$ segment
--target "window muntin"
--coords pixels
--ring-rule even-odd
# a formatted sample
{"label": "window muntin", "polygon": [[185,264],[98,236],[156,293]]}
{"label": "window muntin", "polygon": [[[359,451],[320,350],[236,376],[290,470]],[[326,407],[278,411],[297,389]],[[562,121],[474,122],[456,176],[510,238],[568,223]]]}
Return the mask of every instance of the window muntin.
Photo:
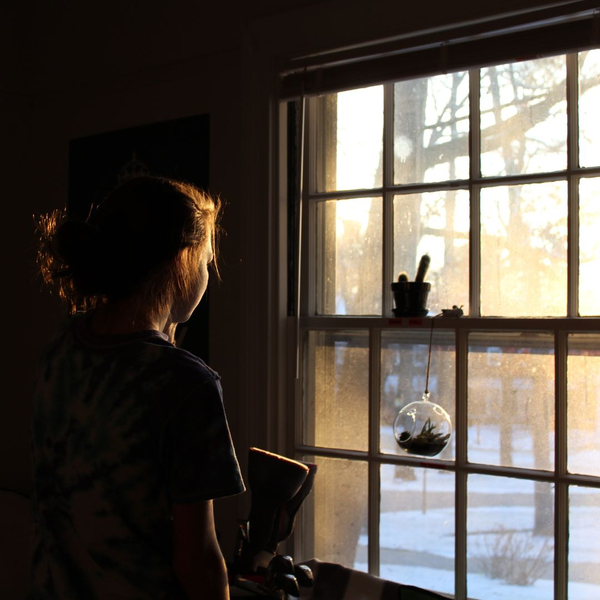
{"label": "window muntin", "polygon": [[[321,185],[324,165],[336,163],[343,149],[337,144],[328,159],[323,153],[319,127],[322,98],[309,101],[308,146],[313,157],[321,152],[320,161],[308,160],[306,259],[310,264],[301,327],[309,337],[330,331],[361,332],[362,372],[351,375],[362,383],[356,391],[346,386],[350,406],[358,396],[367,410],[352,422],[367,435],[353,450],[347,443],[317,447],[301,436],[296,443],[297,455],[344,461],[364,470],[362,503],[345,509],[344,518],[360,523],[360,542],[346,564],[406,583],[456,594],[458,598],[489,596],[490,589],[501,598],[512,598],[521,590],[482,573],[482,552],[473,539],[492,535],[491,547],[513,544],[524,557],[543,556],[541,574],[525,589],[530,598],[564,597],[563,590],[578,598],[598,584],[593,577],[570,578],[580,567],[582,552],[569,554],[569,572],[554,556],[554,545],[561,554],[571,533],[569,500],[582,490],[592,496],[600,485],[596,473],[587,473],[573,447],[583,427],[567,425],[568,398],[567,367],[575,373],[579,335],[591,335],[591,344],[598,349],[599,320],[577,320],[577,315],[598,315],[595,267],[599,259],[595,241],[597,180],[600,175],[600,153],[594,151],[596,122],[591,100],[600,83],[600,73],[592,68],[600,50],[592,52],[496,67],[495,78],[508,80],[511,70],[516,77],[500,98],[516,98],[523,115],[503,104],[495,114],[478,99],[494,97],[492,70],[473,70],[464,76],[470,92],[461,104],[456,135],[438,143],[443,147],[437,164],[434,152],[412,152],[435,158],[419,175],[401,174],[410,144],[396,143],[396,96],[406,83],[380,85],[383,102],[383,131],[381,157],[378,136],[369,160],[382,173],[373,177],[373,187]],[[454,304],[463,304],[469,319],[437,321],[432,363],[456,368],[431,398],[451,408],[455,432],[449,454],[424,462],[393,449],[386,415],[405,400],[392,397],[394,388],[408,385],[392,372],[398,355],[408,362],[416,391],[424,378],[423,353],[431,321],[390,320],[392,304],[389,283],[404,269],[412,279],[421,252],[432,253],[430,315]],[[376,278],[360,291],[379,312],[339,309],[351,303],[347,292],[331,286],[329,310],[323,308],[322,226],[319,204],[381,198],[376,220],[381,232],[381,260],[375,264]],[[436,553],[439,543],[429,542],[438,573],[408,566],[400,558],[393,528],[398,520],[387,499],[396,474],[411,470],[420,484],[427,486],[420,499],[430,508],[440,501],[439,491],[453,496],[443,507],[448,518],[454,517],[454,554]],[[493,394],[511,432],[509,452],[500,449],[500,424],[495,424],[497,444],[481,463],[481,432]],[[309,497],[307,512],[337,518],[336,508]],[[314,368],[310,352],[304,352],[304,399]],[[511,400],[517,408],[511,419],[500,401],[503,388],[510,388]],[[337,215],[329,214],[329,248],[336,248]],[[414,128],[408,139],[425,147],[433,138]],[[492,127],[505,119],[520,126],[495,129],[503,135],[495,140]],[[539,528],[539,514],[551,515],[553,530]],[[301,541],[297,557],[314,556]],[[445,476],[443,489],[426,485],[440,480],[436,473]],[[303,526],[301,539],[312,539],[313,529]],[[515,343],[510,332],[529,334]],[[446,141],[460,149],[450,157]],[[438,109],[438,121],[448,120],[448,113]],[[573,92],[580,64],[579,95]],[[582,536],[576,537],[578,550],[586,546]],[[345,254],[341,245],[329,258]],[[551,72],[551,80],[533,88]],[[310,419],[303,404],[299,414]],[[454,565],[444,574],[442,564]]]}

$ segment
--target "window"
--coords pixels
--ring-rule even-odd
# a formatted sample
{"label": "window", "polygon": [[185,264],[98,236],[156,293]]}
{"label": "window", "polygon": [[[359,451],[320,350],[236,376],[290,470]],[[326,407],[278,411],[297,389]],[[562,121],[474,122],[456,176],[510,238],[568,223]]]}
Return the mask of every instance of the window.
{"label": "window", "polygon": [[[390,579],[467,598],[594,598],[600,596],[600,472],[598,460],[600,429],[600,246],[600,49],[430,75],[313,96],[307,99],[300,331],[301,366],[296,398],[294,455],[319,464],[318,484],[305,504],[297,536],[296,557],[334,561]],[[431,350],[430,397],[450,414],[454,429],[450,445],[435,459],[408,455],[395,442],[392,426],[397,411],[423,394]],[[430,254],[428,318],[394,318],[390,284],[402,270],[412,279],[422,254]],[[463,318],[437,317],[441,309],[463,306]]]}

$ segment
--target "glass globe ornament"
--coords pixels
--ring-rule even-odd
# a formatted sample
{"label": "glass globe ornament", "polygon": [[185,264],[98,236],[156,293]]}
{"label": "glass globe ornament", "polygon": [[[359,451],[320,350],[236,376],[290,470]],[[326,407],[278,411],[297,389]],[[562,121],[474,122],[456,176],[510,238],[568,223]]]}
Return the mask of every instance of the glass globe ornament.
{"label": "glass globe ornament", "polygon": [[393,429],[395,438],[399,446],[408,454],[432,457],[441,453],[449,443],[452,433],[452,425],[450,417],[443,407],[429,400],[429,392],[425,392],[420,401],[411,402],[401,409],[395,419]]}

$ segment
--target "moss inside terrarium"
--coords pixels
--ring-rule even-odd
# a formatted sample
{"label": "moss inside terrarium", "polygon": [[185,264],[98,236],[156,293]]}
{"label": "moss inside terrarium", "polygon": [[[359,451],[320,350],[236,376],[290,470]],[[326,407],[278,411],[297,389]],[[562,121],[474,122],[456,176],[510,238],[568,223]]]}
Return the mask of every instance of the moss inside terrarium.
{"label": "moss inside terrarium", "polygon": [[398,445],[409,454],[413,454],[432,457],[442,452],[448,443],[450,437],[450,433],[446,434],[436,433],[435,431],[436,425],[432,423],[430,418],[428,418],[419,434],[412,437],[408,431],[403,431],[397,439]]}

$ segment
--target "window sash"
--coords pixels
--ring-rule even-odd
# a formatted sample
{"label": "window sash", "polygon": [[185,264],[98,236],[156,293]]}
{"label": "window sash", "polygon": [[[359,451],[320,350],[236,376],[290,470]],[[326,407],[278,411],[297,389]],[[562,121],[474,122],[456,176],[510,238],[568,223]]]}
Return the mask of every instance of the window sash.
{"label": "window sash", "polygon": [[316,247],[318,237],[322,235],[317,218],[317,204],[331,199],[340,200],[377,196],[383,198],[383,242],[381,290],[382,316],[390,316],[392,312],[392,297],[389,291],[389,283],[394,280],[393,263],[393,204],[395,195],[465,189],[470,193],[470,216],[469,243],[471,247],[469,275],[469,317],[481,316],[480,297],[480,195],[483,190],[501,185],[513,186],[566,180],[568,192],[568,254],[567,317],[578,317],[579,254],[578,191],[579,181],[583,178],[600,176],[600,166],[578,167],[578,137],[577,92],[578,54],[567,55],[567,92],[568,122],[567,149],[568,163],[566,169],[560,171],[488,177],[483,177],[480,171],[478,150],[481,146],[478,99],[480,90],[479,69],[470,69],[471,124],[469,136],[471,166],[469,179],[405,184],[394,184],[391,163],[393,156],[393,84],[384,84],[383,183],[381,187],[369,189],[331,191],[317,191],[320,170],[316,157],[317,132],[322,124],[317,122],[316,98],[307,98],[306,125],[308,133],[304,159],[309,168],[305,170],[304,195],[303,239],[308,251],[304,259],[303,286],[300,291],[301,315],[317,316],[317,295],[319,291],[316,264]]}
{"label": "window sash", "polygon": [[[435,328],[456,331],[456,411],[453,425],[456,448],[454,460],[415,457],[405,454],[388,454],[380,451],[381,343],[383,331],[401,330],[410,333],[411,329],[429,331],[430,319],[407,319],[316,317],[306,317],[301,320],[302,339],[311,331],[367,331],[369,359],[369,446],[365,451],[313,446],[303,442],[302,419],[303,409],[301,395],[297,398],[295,415],[296,423],[295,455],[299,460],[307,456],[356,460],[366,463],[368,472],[368,550],[369,572],[377,577],[380,573],[380,541],[379,537],[380,499],[380,465],[400,465],[452,472],[455,477],[455,598],[467,598],[467,476],[472,475],[501,476],[550,484],[554,489],[554,576],[555,598],[566,598],[568,582],[568,489],[576,485],[600,490],[600,477],[567,472],[567,340],[570,333],[587,332],[600,333],[600,319],[508,319],[464,318],[436,319]],[[532,335],[527,337],[529,344],[536,332],[550,333],[554,338],[555,382],[554,469],[546,470],[469,462],[467,449],[468,413],[468,357],[469,335],[473,333],[498,333],[523,331]],[[302,556],[303,543],[299,526],[295,538],[295,556]],[[310,366],[303,363],[302,372]]]}
{"label": "window sash", "polygon": [[[471,193],[471,231],[479,230],[478,198],[480,190],[492,185],[543,182],[558,178],[569,182],[569,212],[577,216],[577,186],[581,177],[600,175],[600,167],[579,168],[576,162],[577,124],[575,100],[577,89],[576,54],[568,58],[569,150],[569,161],[566,169],[561,172],[490,178],[481,178],[476,161],[472,161],[471,179],[460,182],[394,185],[389,162],[393,124],[388,117],[384,127],[384,175],[382,188],[368,191],[368,195],[381,194],[384,199],[384,270],[382,296],[386,300],[381,317],[339,316],[317,316],[315,308],[315,236],[317,203],[327,199],[355,198],[365,196],[365,189],[340,192],[316,192],[314,141],[316,126],[312,110],[307,111],[307,126],[310,133],[306,159],[310,160],[304,184],[304,226],[302,308],[299,320],[300,340],[310,331],[345,330],[368,331],[369,404],[368,449],[364,451],[317,447],[305,444],[302,437],[303,412],[301,386],[296,386],[294,454],[299,458],[309,455],[362,461],[367,464],[368,486],[369,572],[379,575],[379,520],[380,468],[382,464],[409,465],[451,471],[455,476],[455,594],[457,598],[466,598],[467,566],[467,476],[473,474],[499,476],[549,483],[555,486],[555,561],[554,566],[555,598],[567,597],[568,488],[574,484],[600,489],[600,478],[567,472],[567,424],[566,405],[567,339],[571,332],[600,332],[600,319],[577,317],[578,224],[576,218],[569,218],[569,295],[567,316],[559,318],[495,319],[479,317],[478,245],[472,249],[470,292],[472,317],[459,319],[436,319],[435,328],[456,331],[456,405],[455,428],[456,453],[454,461],[415,458],[407,455],[387,455],[379,450],[380,405],[381,333],[399,328],[409,331],[429,326],[430,319],[391,319],[391,296],[388,283],[392,280],[391,239],[391,204],[397,191],[453,189],[457,185],[468,187]],[[468,338],[471,333],[492,331],[499,335],[502,331],[551,332],[555,341],[555,432],[554,469],[550,471],[469,463],[467,457],[467,384]],[[479,120],[475,102],[471,105],[476,125],[471,127],[471,148],[479,149]],[[385,92],[386,102],[385,115],[391,114],[392,86],[388,85]],[[479,75],[471,78],[471,94],[478,96]],[[300,554],[301,536],[296,534],[296,554]],[[301,373],[311,365],[302,364]]]}

